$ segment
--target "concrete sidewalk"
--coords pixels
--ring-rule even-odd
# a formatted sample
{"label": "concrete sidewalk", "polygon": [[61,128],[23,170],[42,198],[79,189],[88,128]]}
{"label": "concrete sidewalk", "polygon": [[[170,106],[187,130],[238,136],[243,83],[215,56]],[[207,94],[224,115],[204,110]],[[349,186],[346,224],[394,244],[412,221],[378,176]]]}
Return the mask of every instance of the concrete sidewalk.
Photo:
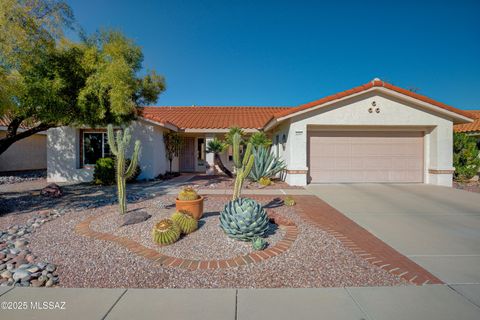
{"label": "concrete sidewalk", "polygon": [[[421,286],[350,288],[286,289],[103,289],[29,288],[0,288],[0,318],[5,319],[128,319],[176,319],[242,320],[271,319],[279,320],[324,319],[368,319],[372,320],[421,319],[449,320],[480,319],[480,285],[463,285],[457,286],[435,285]],[[54,309],[48,310],[49,306]],[[16,310],[5,310],[9,308]]]}

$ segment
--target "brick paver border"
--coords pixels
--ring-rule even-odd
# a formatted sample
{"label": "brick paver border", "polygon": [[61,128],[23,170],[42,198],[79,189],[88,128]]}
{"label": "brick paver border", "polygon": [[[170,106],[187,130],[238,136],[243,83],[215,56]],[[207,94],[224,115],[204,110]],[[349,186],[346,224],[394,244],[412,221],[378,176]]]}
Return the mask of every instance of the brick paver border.
{"label": "brick paver border", "polygon": [[442,284],[442,281],[414,262],[394,249],[331,206],[316,196],[293,196],[297,203],[297,211],[300,216],[310,221],[336,238],[343,243],[343,245],[369,262],[411,283],[419,285],[428,284]]}
{"label": "brick paver border", "polygon": [[[331,206],[316,196],[304,195],[292,196],[297,203],[295,209],[299,216],[315,225],[336,238],[346,247],[365,260],[413,284],[419,285],[428,284],[442,284],[442,281],[414,262],[394,249]],[[214,269],[235,267],[248,264],[260,262],[281,254],[289,249],[298,236],[298,228],[293,222],[277,214],[269,208],[269,216],[281,227],[286,229],[286,234],[283,239],[265,250],[253,252],[249,254],[229,259],[219,260],[192,260],[172,257],[146,247],[130,239],[92,230],[90,227],[90,223],[101,216],[92,216],[79,223],[75,229],[78,234],[101,240],[114,242],[139,255],[168,267],[176,267],[193,270],[200,269]],[[248,195],[248,197],[261,201],[270,201],[275,196],[255,195]],[[207,198],[224,198],[229,199],[224,195],[208,195]]]}
{"label": "brick paver border", "polygon": [[293,222],[269,210],[269,218],[280,227],[285,229],[286,233],[284,237],[274,245],[264,250],[252,252],[248,254],[228,259],[216,260],[193,260],[180,258],[166,255],[154,249],[148,248],[137,242],[128,238],[117,236],[107,233],[98,232],[91,229],[90,226],[93,221],[101,217],[102,215],[93,216],[89,217],[78,224],[75,228],[76,233],[95,239],[113,242],[126,248],[132,252],[149,260],[154,261],[166,267],[175,267],[192,270],[203,269],[218,269],[235,267],[254,263],[258,263],[286,252],[291,246],[296,239],[298,234],[298,228]]}

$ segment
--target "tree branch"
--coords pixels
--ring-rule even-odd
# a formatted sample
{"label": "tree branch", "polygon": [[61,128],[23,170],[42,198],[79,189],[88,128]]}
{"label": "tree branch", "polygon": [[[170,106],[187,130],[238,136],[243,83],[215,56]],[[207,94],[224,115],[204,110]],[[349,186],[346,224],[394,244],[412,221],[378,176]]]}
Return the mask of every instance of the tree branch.
{"label": "tree branch", "polygon": [[8,127],[7,131],[7,135],[3,138],[0,139],[0,155],[8,149],[11,145],[17,141],[25,138],[40,132],[45,131],[55,126],[49,124],[41,123],[35,127],[29,129],[21,132],[20,133],[16,133],[19,126],[21,122],[16,124],[18,121],[14,123],[15,119],[14,118]]}

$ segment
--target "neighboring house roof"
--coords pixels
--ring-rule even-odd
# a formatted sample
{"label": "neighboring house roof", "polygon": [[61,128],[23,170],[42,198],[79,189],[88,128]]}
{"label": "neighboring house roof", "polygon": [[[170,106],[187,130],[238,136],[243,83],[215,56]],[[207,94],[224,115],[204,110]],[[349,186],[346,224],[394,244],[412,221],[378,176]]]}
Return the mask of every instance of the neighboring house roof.
{"label": "neighboring house roof", "polygon": [[234,126],[246,129],[262,129],[265,125],[272,117],[272,115],[279,111],[284,111],[291,108],[285,107],[263,107],[241,106],[163,106],[159,107],[146,107],[140,108],[140,116],[148,120],[162,124],[169,123],[183,130],[194,129],[227,129]]}
{"label": "neighboring house roof", "polygon": [[[5,115],[4,116],[0,116],[0,131],[7,131],[9,125],[11,121],[11,119],[9,116]],[[32,123],[31,122],[23,121],[25,122],[21,123],[18,129],[19,133],[20,132],[30,129],[32,127]],[[36,133],[38,134],[42,134],[42,135],[46,133],[47,132],[43,131],[41,132]]]}
{"label": "neighboring house roof", "polygon": [[395,86],[377,78],[365,84],[339,93],[331,95],[315,101],[301,105],[297,107],[275,113],[267,125],[271,125],[271,124],[293,116],[301,112],[309,111],[309,109],[318,108],[335,101],[357,94],[367,91],[373,88],[381,88],[386,89],[429,104],[454,114],[455,115],[459,115],[461,119],[460,123],[467,122],[473,118],[470,112],[458,109],[414,92]]}
{"label": "neighboring house roof", "polygon": [[473,122],[464,124],[459,124],[454,126],[454,132],[466,132],[464,133],[473,132],[480,132],[480,110],[469,110],[469,112],[475,119]]}

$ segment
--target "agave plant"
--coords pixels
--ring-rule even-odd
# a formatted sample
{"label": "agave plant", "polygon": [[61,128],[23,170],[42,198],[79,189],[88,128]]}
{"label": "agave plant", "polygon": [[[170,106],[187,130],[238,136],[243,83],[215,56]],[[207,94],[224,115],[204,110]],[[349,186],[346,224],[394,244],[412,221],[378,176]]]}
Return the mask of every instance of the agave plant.
{"label": "agave plant", "polygon": [[262,178],[271,178],[281,171],[285,170],[286,166],[284,160],[270,152],[270,148],[266,148],[262,146],[253,149],[255,161],[249,177],[254,181],[258,181]]}
{"label": "agave plant", "polygon": [[248,198],[238,198],[238,199],[228,202],[225,206],[220,215],[220,226],[229,237],[243,241],[252,241],[255,237],[264,237],[268,229],[269,220],[265,209],[257,202]]}

